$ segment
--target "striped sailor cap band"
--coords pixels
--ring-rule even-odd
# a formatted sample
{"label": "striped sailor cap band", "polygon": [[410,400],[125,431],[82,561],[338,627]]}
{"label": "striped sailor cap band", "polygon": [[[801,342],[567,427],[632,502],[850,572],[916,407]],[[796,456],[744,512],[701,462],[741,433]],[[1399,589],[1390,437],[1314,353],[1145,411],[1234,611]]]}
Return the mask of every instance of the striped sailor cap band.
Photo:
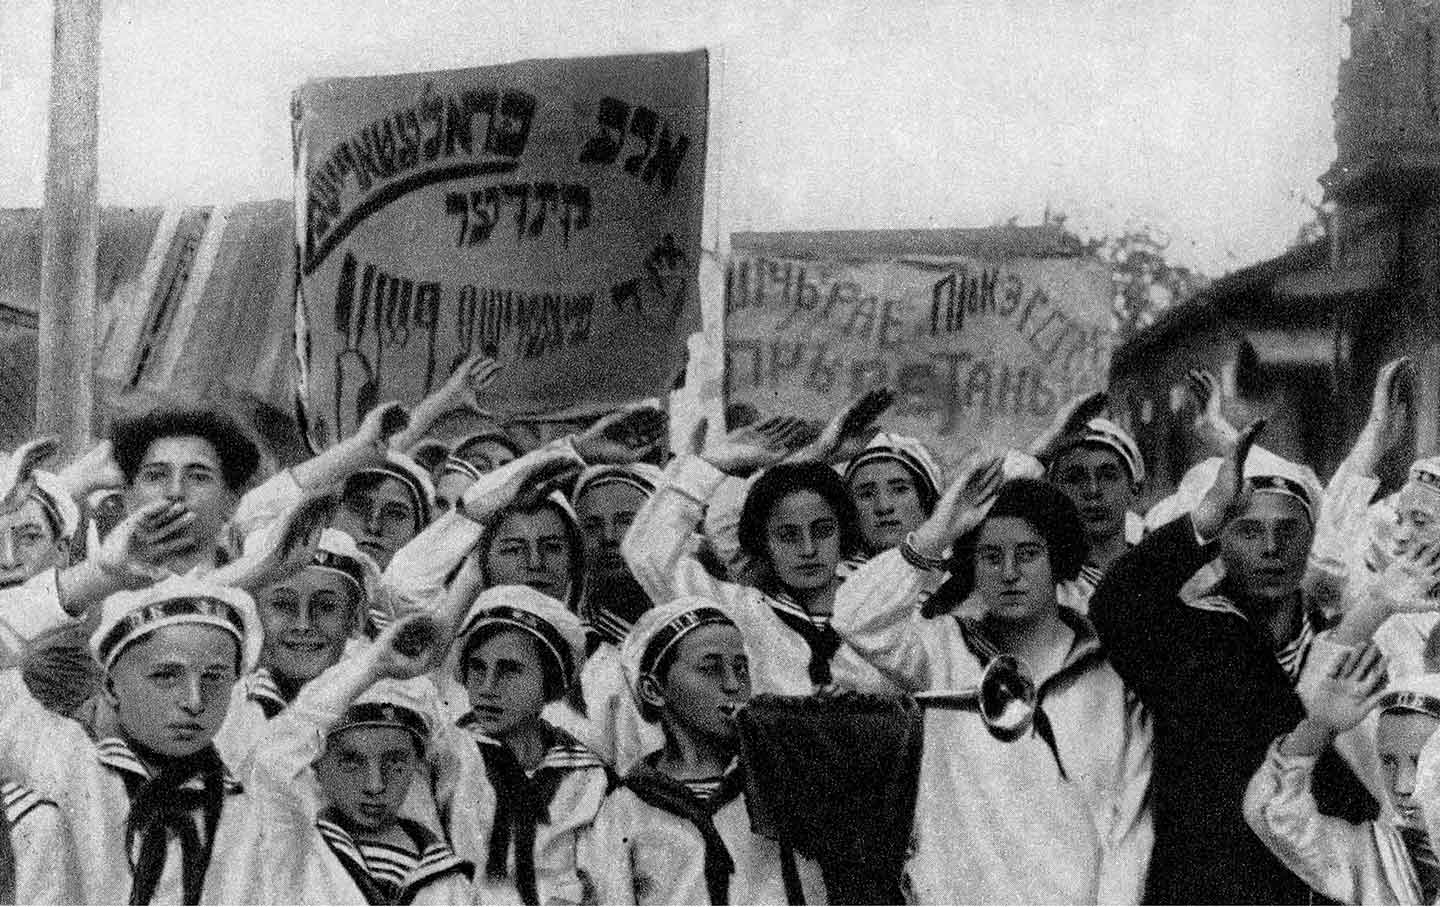
{"label": "striped sailor cap band", "polygon": [[1377,707],[1380,713],[1395,711],[1407,711],[1421,713],[1440,720],[1440,699],[1433,695],[1413,690],[1401,689],[1385,693],[1381,698]]}
{"label": "striped sailor cap band", "polygon": [[576,665],[571,646],[559,628],[532,611],[507,605],[495,605],[473,612],[459,634],[461,638],[468,637],[483,627],[494,624],[502,624],[512,626],[528,632],[540,641],[543,650],[559,667],[561,676],[567,686],[573,683],[576,677]]}
{"label": "striped sailor cap band", "polygon": [[134,609],[114,623],[101,638],[95,649],[96,659],[108,670],[118,656],[130,645],[161,626],[180,623],[197,623],[216,626],[233,634],[244,653],[247,634],[246,624],[239,610],[226,601],[206,596],[188,596],[168,599]]}
{"label": "striped sailor cap band", "polygon": [[886,433],[880,433],[858,454],[846,465],[842,477],[847,486],[853,480],[860,469],[870,464],[881,461],[898,462],[926,486],[931,500],[938,498],[943,488],[943,477],[939,464],[919,440],[905,436]]}
{"label": "striped sailor cap band", "polygon": [[1258,475],[1246,477],[1245,482],[1253,491],[1275,493],[1289,496],[1301,501],[1312,523],[1315,519],[1315,503],[1308,489],[1301,483],[1286,477],[1277,475]]}
{"label": "striped sailor cap band", "polygon": [[646,644],[639,662],[639,676],[651,675],[657,666],[663,662],[667,654],[690,632],[702,626],[715,624],[735,626],[734,621],[719,608],[710,606],[703,606],[686,610],[657,628]]}
{"label": "striped sailor cap band", "polygon": [[368,598],[367,572],[359,560],[337,552],[322,549],[317,549],[310,566],[317,568],[330,570],[338,573],[354,583],[362,599]]}
{"label": "striped sailor cap band", "polygon": [[629,464],[625,465],[605,465],[589,467],[582,472],[577,481],[570,499],[577,503],[586,492],[606,484],[621,484],[638,490],[647,498],[653,495],[663,473],[659,469],[648,464]]}
{"label": "striped sailor cap band", "polygon": [[1145,480],[1146,474],[1143,459],[1137,444],[1132,437],[1117,424],[1107,419],[1096,417],[1088,421],[1083,430],[1074,434],[1062,450],[1088,444],[1102,446],[1114,452],[1129,471],[1132,483],[1139,484]]}
{"label": "striped sailor cap band", "polygon": [[1415,461],[1411,466],[1409,472],[1409,481],[1417,486],[1440,494],[1440,458],[1432,458]]}
{"label": "striped sailor cap band", "polygon": [[363,727],[389,727],[399,729],[412,734],[423,748],[431,734],[429,722],[419,713],[414,710],[394,703],[384,702],[360,702],[349,706],[340,720],[329,731],[327,736],[334,736],[346,730]]}
{"label": "striped sailor cap band", "polygon": [[465,477],[473,481],[479,479],[482,474],[481,470],[466,460],[450,455],[445,458],[439,471],[439,475],[457,474]]}

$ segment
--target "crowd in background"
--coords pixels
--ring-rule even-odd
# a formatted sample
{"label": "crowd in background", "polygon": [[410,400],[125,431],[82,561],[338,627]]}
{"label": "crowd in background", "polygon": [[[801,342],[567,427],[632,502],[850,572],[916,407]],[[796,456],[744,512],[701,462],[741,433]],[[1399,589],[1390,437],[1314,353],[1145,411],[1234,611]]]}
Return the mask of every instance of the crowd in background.
{"label": "crowd in background", "polygon": [[1146,463],[1099,393],[1071,401],[1025,450],[974,449],[960,459],[884,429],[892,391],[869,391],[822,424],[795,413],[697,432],[673,452],[665,412],[637,404],[533,450],[501,431],[438,439],[430,430],[445,415],[482,408],[500,365],[476,357],[416,408],[380,404],[352,436],[306,461],[272,471],[247,433],[224,411],[163,409],[120,421],[91,453],[63,464],[48,437],[20,446],[0,468],[0,900],[23,903],[474,904],[1097,903],[1434,903],[1440,886],[1431,829],[1440,812],[1440,609],[1440,458],[1416,460],[1402,489],[1383,494],[1375,470],[1404,436],[1409,362],[1390,362],[1378,377],[1369,421],[1331,481],[1264,448],[1263,422],[1232,426],[1216,379],[1192,373],[1197,435],[1209,451],[1170,495],[1142,514]]}

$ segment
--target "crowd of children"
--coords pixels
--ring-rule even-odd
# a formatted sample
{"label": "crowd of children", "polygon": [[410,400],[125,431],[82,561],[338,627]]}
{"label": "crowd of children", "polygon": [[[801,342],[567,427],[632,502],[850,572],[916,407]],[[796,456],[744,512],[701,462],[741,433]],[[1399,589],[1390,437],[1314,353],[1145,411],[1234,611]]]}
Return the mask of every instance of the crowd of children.
{"label": "crowd of children", "polygon": [[45,437],[21,446],[0,467],[0,900],[7,903],[484,904],[1086,903],[1434,903],[1440,895],[1440,743],[1430,744],[1440,716],[1440,458],[1416,461],[1403,488],[1381,497],[1377,467],[1401,442],[1410,369],[1402,359],[1380,371],[1369,421],[1331,482],[1263,448],[1263,424],[1229,425],[1214,377],[1194,373],[1198,437],[1211,451],[1165,500],[1139,515],[1146,468],[1136,444],[1095,394],[1071,402],[1026,450],[973,450],[947,480],[934,450],[883,429],[893,393],[872,390],[819,426],[792,414],[696,433],[686,450],[670,453],[664,412],[639,404],[537,448],[495,431],[441,440],[431,428],[456,409],[479,409],[500,366],[477,356],[416,408],[380,404],[351,437],[305,461],[278,469],[222,411],[161,409],[117,422],[102,445],[68,464]]}

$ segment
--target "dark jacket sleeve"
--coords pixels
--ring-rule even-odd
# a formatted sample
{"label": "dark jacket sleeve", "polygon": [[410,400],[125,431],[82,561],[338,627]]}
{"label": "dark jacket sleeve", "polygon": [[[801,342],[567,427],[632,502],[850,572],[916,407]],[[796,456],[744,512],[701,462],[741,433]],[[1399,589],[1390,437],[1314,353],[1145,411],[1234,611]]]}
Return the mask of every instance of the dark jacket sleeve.
{"label": "dark jacket sleeve", "polygon": [[1191,644],[1184,633],[1188,608],[1178,599],[1181,588],[1202,567],[1218,554],[1218,545],[1200,545],[1188,513],[1158,529],[1111,566],[1090,601],[1090,615],[1109,658],[1119,674],[1150,705],[1152,697],[1165,696],[1168,681],[1176,677],[1172,669],[1174,654]]}

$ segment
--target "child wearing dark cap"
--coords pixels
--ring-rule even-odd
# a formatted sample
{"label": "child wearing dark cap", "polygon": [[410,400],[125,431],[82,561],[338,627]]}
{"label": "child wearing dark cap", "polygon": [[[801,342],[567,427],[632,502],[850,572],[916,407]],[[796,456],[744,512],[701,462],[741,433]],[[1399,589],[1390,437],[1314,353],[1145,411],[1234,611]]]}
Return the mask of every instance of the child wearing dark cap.
{"label": "child wearing dark cap", "polygon": [[664,727],[665,747],[642,760],[605,802],[584,846],[583,866],[595,885],[599,904],[825,903],[825,891],[818,866],[802,857],[787,866],[777,843],[753,833],[745,802],[736,713],[750,697],[749,658],[738,626],[714,601],[689,596],[645,613],[626,639],[621,658],[643,717]]}
{"label": "child wearing dark cap", "polygon": [[435,765],[439,697],[424,674],[442,661],[450,630],[427,615],[411,615],[390,626],[374,644],[358,650],[305,686],[291,706],[267,725],[248,772],[242,818],[219,844],[225,848],[226,868],[217,892],[217,902],[366,904],[463,903],[470,901],[472,865],[455,855],[437,821],[423,822],[401,810],[417,785],[429,788]]}

